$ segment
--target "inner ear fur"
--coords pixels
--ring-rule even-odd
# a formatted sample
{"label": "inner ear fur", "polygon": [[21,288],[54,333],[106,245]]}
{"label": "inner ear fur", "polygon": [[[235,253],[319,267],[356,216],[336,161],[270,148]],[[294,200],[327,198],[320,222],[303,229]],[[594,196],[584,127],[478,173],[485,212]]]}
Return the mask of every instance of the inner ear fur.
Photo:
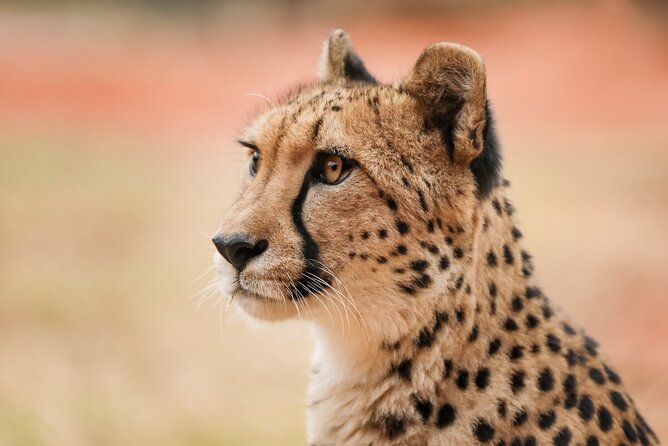
{"label": "inner ear fur", "polygon": [[376,79],[368,72],[363,62],[355,52],[352,47],[349,36],[345,31],[339,29],[332,32],[329,38],[324,42],[320,64],[319,75],[320,79],[324,82],[330,82],[338,80],[359,81],[376,84]]}
{"label": "inner ear fur", "polygon": [[424,109],[425,123],[428,127],[439,128],[446,151],[453,162],[470,167],[477,181],[479,194],[485,196],[498,184],[500,175],[500,157],[487,98],[485,68],[482,58],[474,51],[464,46],[452,43],[439,43],[430,46],[423,51],[411,72],[403,83],[403,88],[417,99]]}

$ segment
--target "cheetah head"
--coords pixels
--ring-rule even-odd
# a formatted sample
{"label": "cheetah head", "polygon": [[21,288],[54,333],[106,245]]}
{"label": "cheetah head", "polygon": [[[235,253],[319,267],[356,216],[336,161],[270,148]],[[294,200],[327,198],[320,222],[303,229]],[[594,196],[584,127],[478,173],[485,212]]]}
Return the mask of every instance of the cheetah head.
{"label": "cheetah head", "polygon": [[244,312],[261,320],[277,320],[300,316],[326,324],[364,325],[382,332],[398,318],[407,322],[423,312],[431,297],[457,285],[458,267],[452,264],[452,237],[459,237],[461,246],[474,243],[479,206],[499,180],[500,159],[487,104],[484,65],[480,56],[470,49],[453,43],[437,43],[425,49],[408,75],[398,83],[379,84],[352,49],[346,32],[336,30],[324,44],[319,81],[292,91],[254,120],[239,139],[249,156],[239,198],[229,210],[213,240],[218,252],[215,262],[229,294]]}

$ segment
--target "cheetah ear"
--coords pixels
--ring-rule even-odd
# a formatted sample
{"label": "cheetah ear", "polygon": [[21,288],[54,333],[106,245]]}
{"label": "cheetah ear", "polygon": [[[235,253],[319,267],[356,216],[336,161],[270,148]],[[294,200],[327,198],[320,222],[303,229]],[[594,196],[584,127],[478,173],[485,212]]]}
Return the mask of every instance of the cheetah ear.
{"label": "cheetah ear", "polygon": [[499,182],[501,159],[486,95],[486,78],[483,60],[476,52],[464,46],[452,43],[439,43],[430,46],[423,51],[411,72],[402,84],[403,88],[417,99],[424,109],[426,126],[439,129],[447,152],[451,160],[459,164],[470,166],[477,182],[479,195],[485,197]]}
{"label": "cheetah ear", "polygon": [[343,79],[351,81],[361,81],[374,84],[378,82],[375,79],[366,69],[365,65],[352,48],[348,34],[344,31],[339,29],[332,32],[330,36],[324,43],[321,57],[319,75],[320,79],[324,82],[328,82]]}

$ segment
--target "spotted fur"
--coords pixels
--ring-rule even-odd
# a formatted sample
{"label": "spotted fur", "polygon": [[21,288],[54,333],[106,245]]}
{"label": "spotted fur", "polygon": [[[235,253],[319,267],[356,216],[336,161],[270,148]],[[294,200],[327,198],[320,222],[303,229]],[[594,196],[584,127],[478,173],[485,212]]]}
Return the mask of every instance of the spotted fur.
{"label": "spotted fur", "polygon": [[[256,176],[244,179],[241,195],[222,223],[218,243],[240,234],[252,243],[264,242],[263,248],[242,268],[230,269],[217,255],[216,260],[238,307],[253,317],[272,321],[298,316],[311,320],[316,341],[308,406],[308,440],[310,445],[493,445],[498,446],[659,444],[659,440],[638,412],[620,377],[600,353],[598,344],[565,316],[536,284],[530,255],[524,250],[506,181],[500,181],[500,157],[487,96],[483,61],[473,50],[447,42],[427,47],[406,79],[390,85],[379,84],[352,50],[345,32],[335,31],[325,44],[320,82],[297,89],[272,108],[263,112],[241,137],[244,146],[260,150]],[[355,162],[351,175],[338,185],[327,185],[317,179],[320,153],[337,154]]]}

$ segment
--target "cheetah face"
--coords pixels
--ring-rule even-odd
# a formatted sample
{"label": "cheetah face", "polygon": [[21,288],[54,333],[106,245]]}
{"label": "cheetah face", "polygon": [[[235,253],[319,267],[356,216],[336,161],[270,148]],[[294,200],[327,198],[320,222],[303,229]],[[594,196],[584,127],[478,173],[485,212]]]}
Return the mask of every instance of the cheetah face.
{"label": "cheetah face", "polygon": [[[351,48],[346,34],[338,31],[325,43],[320,83],[297,89],[258,117],[238,140],[249,155],[240,196],[225,217],[213,241],[219,253],[214,259],[228,292],[245,312],[259,319],[274,320],[299,316],[312,319],[351,321],[397,311],[410,316],[424,295],[441,291],[455,280],[449,266],[443,233],[447,227],[452,231],[472,226],[476,205],[498,179],[498,156],[489,143],[491,131],[484,89],[484,70],[479,56],[467,48],[449,44],[434,45],[423,52],[408,78],[392,86],[377,83]],[[487,161],[479,154],[493,152]]]}

